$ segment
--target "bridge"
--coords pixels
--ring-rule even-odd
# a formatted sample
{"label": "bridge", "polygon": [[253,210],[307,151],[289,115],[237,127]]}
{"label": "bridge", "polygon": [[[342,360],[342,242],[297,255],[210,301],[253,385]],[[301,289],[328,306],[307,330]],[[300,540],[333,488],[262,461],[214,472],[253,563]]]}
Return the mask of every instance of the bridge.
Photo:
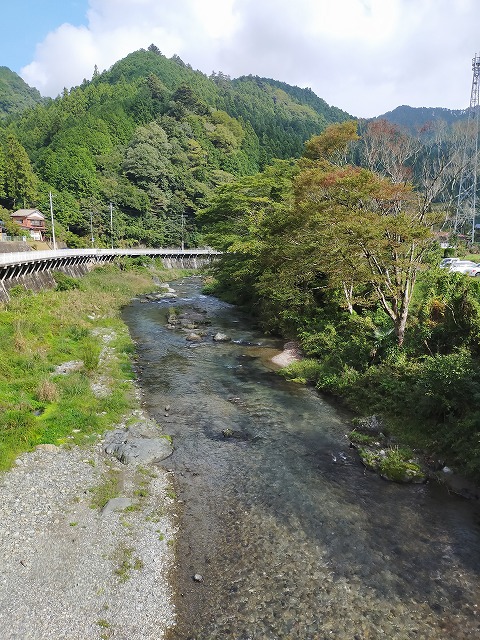
{"label": "bridge", "polygon": [[24,251],[0,253],[0,300],[8,300],[10,296],[8,292],[13,286],[21,285],[36,290],[54,285],[52,272],[61,271],[73,276],[79,276],[83,275],[97,264],[111,262],[118,257],[138,257],[142,256],[161,259],[166,268],[198,268],[208,263],[221,253],[209,248],[193,249],[172,249],[168,248],[146,249],[67,249],[40,251]]}

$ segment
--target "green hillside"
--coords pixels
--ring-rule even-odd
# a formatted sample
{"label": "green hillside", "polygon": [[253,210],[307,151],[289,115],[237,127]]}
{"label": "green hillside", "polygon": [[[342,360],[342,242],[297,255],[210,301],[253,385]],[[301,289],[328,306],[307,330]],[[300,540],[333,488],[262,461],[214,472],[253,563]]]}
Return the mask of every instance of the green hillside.
{"label": "green hillside", "polygon": [[73,247],[90,244],[92,230],[97,242],[110,245],[109,207],[114,206],[114,241],[121,244],[180,245],[182,228],[186,229],[185,242],[192,245],[201,242],[196,225],[196,211],[203,206],[216,186],[242,176],[255,174],[274,159],[301,155],[305,141],[331,123],[348,119],[348,114],[329,106],[309,89],[300,89],[277,81],[249,76],[233,80],[219,73],[209,77],[186,64],[177,56],[166,58],[153,44],[149,49],[135,52],[114,64],[111,68],[52,100],[32,105],[0,125],[0,205],[8,210],[33,205],[45,211],[49,209],[48,192],[52,192],[59,235]]}
{"label": "green hillside", "polygon": [[28,86],[18,75],[6,67],[0,65],[0,118],[10,114],[18,113],[29,107],[32,107],[39,103],[43,102],[43,98],[37,90]]}

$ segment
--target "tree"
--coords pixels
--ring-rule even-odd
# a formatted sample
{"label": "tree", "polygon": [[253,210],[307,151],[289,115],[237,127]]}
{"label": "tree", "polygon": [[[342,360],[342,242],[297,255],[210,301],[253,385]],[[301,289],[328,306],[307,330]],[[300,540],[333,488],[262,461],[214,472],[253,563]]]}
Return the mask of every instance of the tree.
{"label": "tree", "polygon": [[[296,182],[296,207],[301,216],[304,236],[318,238],[319,257],[317,262],[327,275],[331,286],[343,289],[350,312],[356,302],[364,305],[373,302],[378,303],[392,320],[399,346],[403,344],[412,294],[419,271],[434,242],[432,227],[437,218],[431,211],[430,206],[435,194],[431,172],[423,183],[423,193],[414,191],[403,170],[405,161],[413,155],[413,148],[404,135],[382,122],[371,128],[366,145],[371,163],[390,175],[384,177],[370,170],[348,165],[340,168],[328,160],[345,148],[349,133],[356,139],[356,132],[343,126],[343,130],[331,128],[315,140],[316,161],[304,163],[304,168]],[[443,176],[448,160],[438,165],[437,182]],[[306,144],[307,152],[311,147],[311,143]]]}
{"label": "tree", "polygon": [[4,167],[5,175],[5,195],[8,202],[15,208],[19,202],[26,206],[32,204],[35,199],[36,193],[37,179],[32,169],[29,158],[24,148],[13,133],[9,133],[6,138]]}
{"label": "tree", "polygon": [[[317,136],[306,145],[307,157],[298,162],[299,172],[293,183],[294,201],[290,202],[287,188],[280,192],[279,206],[275,206],[275,190],[271,179],[281,182],[271,171],[220,188],[208,213],[215,218],[213,242],[225,251],[237,254],[229,259],[227,280],[237,282],[240,289],[248,284],[259,296],[269,328],[285,331],[299,326],[315,315],[315,308],[329,300],[343,300],[350,313],[379,305],[392,321],[398,345],[403,344],[413,290],[419,273],[435,241],[431,229],[435,217],[425,207],[409,183],[397,183],[368,169],[344,164],[346,148],[357,138],[355,128],[349,123],[328,127],[324,138]],[[333,158],[342,164],[333,164]]]}
{"label": "tree", "polygon": [[225,252],[214,269],[218,280],[218,290],[225,297],[234,302],[259,307],[257,285],[271,257],[271,252],[266,248],[269,241],[281,225],[292,196],[292,177],[296,170],[296,164],[292,162],[277,161],[263,172],[221,185],[210,200],[209,207],[199,212],[200,222],[207,232],[206,242]]}
{"label": "tree", "polygon": [[5,158],[2,146],[0,144],[0,200],[4,198],[5,196]]}
{"label": "tree", "polygon": [[368,123],[362,133],[360,146],[361,150],[361,164],[374,172],[387,177],[396,183],[405,183],[412,179],[412,166],[406,163],[413,160],[418,154],[421,146],[419,141],[386,120],[373,120]]}
{"label": "tree", "polygon": [[[303,163],[303,170],[297,178],[295,190],[298,219],[303,222],[300,231],[311,243],[314,239],[318,248],[318,267],[327,274],[330,286],[343,289],[350,312],[355,303],[365,304],[378,303],[392,320],[399,346],[403,344],[407,320],[414,287],[419,271],[434,242],[431,229],[435,219],[422,198],[418,198],[409,183],[399,184],[370,170],[352,166],[339,167],[320,157],[317,161]],[[334,131],[330,131],[325,145],[319,136],[316,146],[328,150],[329,157],[336,146],[331,142]],[[340,134],[337,145],[344,147],[344,139]]]}
{"label": "tree", "polygon": [[328,126],[322,134],[312,137],[306,142],[303,157],[311,160],[326,159],[335,164],[345,164],[348,151],[354,142],[360,139],[357,133],[357,121],[350,120],[345,122]]}
{"label": "tree", "polygon": [[445,201],[452,203],[452,195],[455,199],[458,192],[455,186],[462,169],[462,137],[457,130],[447,130],[442,122],[423,128],[414,136],[385,120],[372,120],[363,127],[361,139],[357,146],[360,164],[380,175],[387,177],[395,183],[404,184],[409,182],[414,185],[417,196],[419,209],[427,212],[434,203],[440,204]]}

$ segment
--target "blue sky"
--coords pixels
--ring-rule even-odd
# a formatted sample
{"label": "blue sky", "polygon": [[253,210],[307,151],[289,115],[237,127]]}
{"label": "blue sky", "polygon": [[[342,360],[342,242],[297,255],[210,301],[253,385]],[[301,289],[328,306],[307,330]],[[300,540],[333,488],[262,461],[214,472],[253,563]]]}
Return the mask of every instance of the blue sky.
{"label": "blue sky", "polygon": [[480,49],[478,0],[130,0],[6,0],[2,9],[2,26],[0,42],[0,66],[7,66],[44,95],[54,96],[92,77],[95,64],[101,72],[131,52],[154,43],[167,57],[177,54],[194,68],[204,72],[221,71],[233,77],[249,74],[274,78],[295,85],[312,88],[321,98],[357,117],[377,116],[403,104],[428,107],[467,108],[472,78],[471,59]]}
{"label": "blue sky", "polygon": [[61,24],[67,21],[78,26],[87,24],[86,15],[88,7],[88,0],[8,0],[3,5],[1,10],[2,18],[2,25],[0,41],[0,66],[6,66],[17,73],[34,59],[36,45]]}

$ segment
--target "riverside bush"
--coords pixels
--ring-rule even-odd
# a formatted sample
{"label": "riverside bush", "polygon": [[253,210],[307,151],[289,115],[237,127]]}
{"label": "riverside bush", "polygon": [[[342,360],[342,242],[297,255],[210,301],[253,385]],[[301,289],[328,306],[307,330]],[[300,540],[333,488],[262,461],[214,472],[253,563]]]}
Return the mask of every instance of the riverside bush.
{"label": "riverside bush", "polygon": [[322,374],[323,368],[321,363],[318,360],[306,358],[292,363],[281,370],[281,374],[291,381],[298,382],[304,384],[316,384],[319,378]]}
{"label": "riverside bush", "polygon": [[77,278],[72,277],[60,271],[57,271],[52,274],[54,279],[56,283],[56,289],[59,291],[68,291],[80,288],[80,284]]}

